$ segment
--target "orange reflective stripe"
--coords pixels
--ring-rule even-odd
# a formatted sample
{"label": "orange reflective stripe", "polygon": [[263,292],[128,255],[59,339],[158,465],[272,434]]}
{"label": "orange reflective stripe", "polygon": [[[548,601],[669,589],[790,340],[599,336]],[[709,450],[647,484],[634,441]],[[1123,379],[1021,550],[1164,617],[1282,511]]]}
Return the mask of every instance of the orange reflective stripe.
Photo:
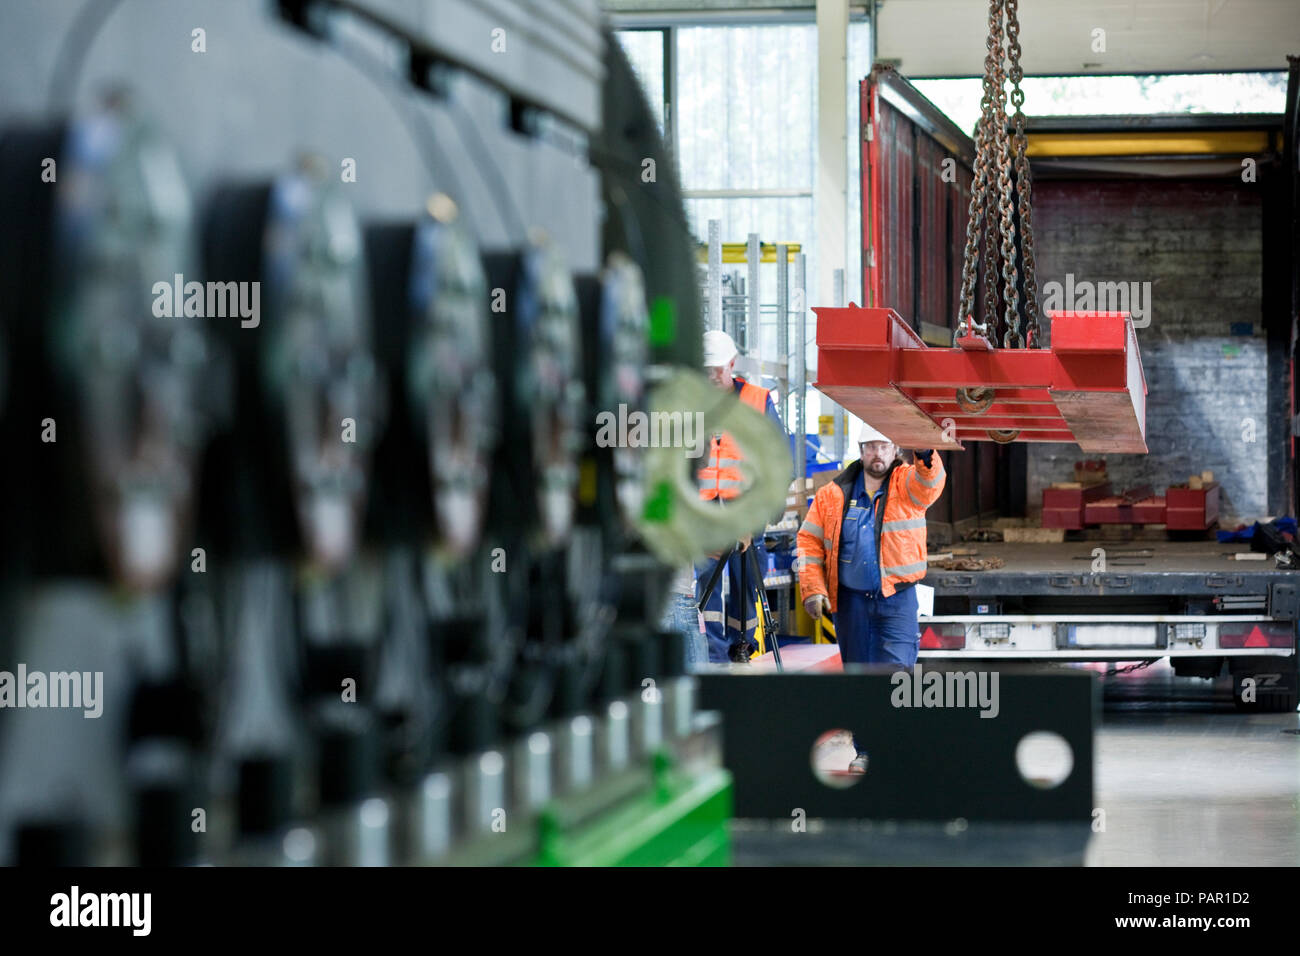
{"label": "orange reflective stripe", "polygon": [[915,518],[883,521],[881,528],[882,534],[925,528],[927,519],[923,516]]}

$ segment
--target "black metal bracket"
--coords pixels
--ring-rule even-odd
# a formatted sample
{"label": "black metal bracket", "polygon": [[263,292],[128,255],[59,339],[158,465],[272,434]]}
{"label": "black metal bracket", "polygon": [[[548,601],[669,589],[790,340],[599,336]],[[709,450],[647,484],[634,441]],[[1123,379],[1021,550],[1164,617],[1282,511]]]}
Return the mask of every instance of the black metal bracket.
{"label": "black metal bracket", "polygon": [[1273,583],[1270,589],[1268,609],[1269,616],[1279,619],[1295,621],[1300,619],[1300,590],[1295,583]]}
{"label": "black metal bracket", "polygon": [[[856,668],[842,674],[699,674],[702,706],[723,713],[723,761],[734,777],[735,816],[789,821],[799,809],[809,818],[1047,822],[1088,822],[1093,810],[1093,733],[1100,707],[1098,686],[1092,673],[1041,673],[1012,667],[980,667],[990,689],[997,673],[997,716],[981,717],[981,707],[895,707],[905,687],[897,674]],[[812,751],[820,735],[835,729],[852,730],[869,756],[868,770],[850,787],[839,789],[823,783],[813,772]],[[1052,731],[1069,744],[1073,770],[1056,787],[1042,788],[1027,781],[1017,768],[1017,746],[1034,731]],[[973,672],[923,661],[908,678],[925,682],[932,675]]]}

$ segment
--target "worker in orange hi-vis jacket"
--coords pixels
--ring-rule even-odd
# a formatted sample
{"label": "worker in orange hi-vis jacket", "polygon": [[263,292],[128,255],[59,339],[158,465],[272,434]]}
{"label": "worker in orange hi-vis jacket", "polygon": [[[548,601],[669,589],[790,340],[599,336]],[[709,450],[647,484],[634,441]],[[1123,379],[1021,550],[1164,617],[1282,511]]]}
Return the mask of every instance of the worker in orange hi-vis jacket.
{"label": "worker in orange hi-vis jacket", "polygon": [[[815,620],[828,611],[835,614],[836,632],[843,664],[884,663],[911,669],[919,654],[918,605],[914,584],[927,574],[926,509],[940,497],[947,479],[941,457],[932,450],[915,452],[915,464],[903,464],[897,446],[865,422],[857,434],[860,457],[819,490],[797,536],[797,564],[804,607]],[[852,772],[865,773],[868,755],[854,741],[857,752],[848,769]]]}
{"label": "worker in orange hi-vis jacket", "polygon": [[[708,643],[708,658],[711,663],[745,662],[756,645],[755,635],[758,619],[755,603],[760,582],[753,581],[742,570],[742,564],[748,560],[746,549],[755,548],[759,568],[764,566],[766,557],[762,544],[762,528],[738,542],[727,563],[729,597],[725,607],[720,580],[701,610]],[[710,330],[703,335],[704,366],[712,383],[721,390],[734,394],[743,403],[766,417],[785,436],[785,431],[770,392],[734,374],[738,350],[734,340],[724,331]],[[711,435],[707,460],[698,471],[697,478],[700,498],[717,502],[720,507],[742,492],[745,482],[741,467],[743,455],[729,434]],[[696,566],[696,599],[699,600],[720,556],[713,554]]]}

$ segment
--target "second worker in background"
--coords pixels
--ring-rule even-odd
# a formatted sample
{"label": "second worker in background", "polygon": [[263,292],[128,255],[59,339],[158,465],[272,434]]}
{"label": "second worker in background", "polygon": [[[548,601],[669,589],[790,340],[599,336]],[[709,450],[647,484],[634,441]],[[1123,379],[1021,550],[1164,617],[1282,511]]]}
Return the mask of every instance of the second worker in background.
{"label": "second worker in background", "polygon": [[[758,548],[760,570],[765,565],[761,542],[762,529],[757,529],[758,539],[751,535],[738,543],[728,562],[726,572],[729,594],[724,606],[721,580],[714,588],[702,610],[711,663],[725,663],[732,660],[748,660],[757,624],[756,590],[763,582],[750,580],[742,570],[746,548]],[[726,332],[711,330],[704,334],[704,364],[709,378],[718,388],[734,393],[742,403],[765,415],[785,434],[784,428],[769,391],[733,375],[738,351],[733,339]],[[706,465],[697,472],[701,499],[717,501],[721,507],[740,493],[746,482],[741,471],[742,455],[734,440],[727,433],[711,436]],[[719,557],[706,560],[696,568],[696,598],[700,597]]]}

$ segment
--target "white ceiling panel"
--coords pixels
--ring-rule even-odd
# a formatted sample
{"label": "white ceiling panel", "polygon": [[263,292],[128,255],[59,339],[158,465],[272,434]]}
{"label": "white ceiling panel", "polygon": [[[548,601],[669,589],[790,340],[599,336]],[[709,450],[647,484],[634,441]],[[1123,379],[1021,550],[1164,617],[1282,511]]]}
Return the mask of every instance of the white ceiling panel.
{"label": "white ceiling panel", "polygon": [[[1300,0],[1019,0],[1023,67],[1029,75],[1059,75],[1123,73],[1216,72],[1287,69],[1286,54],[1300,55]],[[878,58],[899,61],[899,71],[910,77],[982,75],[988,24],[988,4],[983,0],[883,0],[879,5]],[[1094,51],[1094,30],[1104,30],[1104,51]]]}

